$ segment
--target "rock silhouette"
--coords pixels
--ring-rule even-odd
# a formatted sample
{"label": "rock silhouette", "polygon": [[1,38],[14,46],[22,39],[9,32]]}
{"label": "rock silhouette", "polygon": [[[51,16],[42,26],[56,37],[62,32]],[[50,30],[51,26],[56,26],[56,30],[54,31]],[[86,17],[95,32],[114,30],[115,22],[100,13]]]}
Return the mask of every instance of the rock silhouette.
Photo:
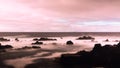
{"label": "rock silhouette", "polygon": [[65,66],[75,65],[79,66],[77,65],[86,65],[96,67],[94,66],[98,67],[96,66],[100,67],[104,67],[111,68],[109,67],[113,68],[117,66],[120,66],[119,62],[120,64],[120,41],[118,44],[114,45],[106,45],[102,46],[101,44],[95,44],[94,48],[92,48],[94,49],[90,51],[86,51],[82,50],[84,51],[80,51],[74,54],[62,54],[59,60],[60,60],[60,63]]}
{"label": "rock silhouette", "polygon": [[3,49],[14,48],[10,45],[1,45],[1,42],[0,45],[0,49]]}
{"label": "rock silhouette", "polygon": [[70,41],[68,41],[67,40],[66,45],[73,45],[73,43],[70,39]]}
{"label": "rock silhouette", "polygon": [[109,42],[109,39],[105,39],[107,40],[104,40],[104,42]]}
{"label": "rock silhouette", "polygon": [[39,38],[32,39],[35,41],[56,41],[58,39],[53,39],[45,37],[40,37],[42,38],[37,39]]}
{"label": "rock silhouette", "polygon": [[34,43],[31,44],[33,45],[39,45],[44,43],[42,42],[37,41]]}
{"label": "rock silhouette", "polygon": [[20,49],[31,49],[34,48],[32,49],[41,48],[40,46],[36,46],[28,47],[30,46],[25,46]]}
{"label": "rock silhouette", "polygon": [[36,49],[37,48],[42,48],[38,46],[33,46],[31,47]]}
{"label": "rock silhouette", "polygon": [[15,38],[15,41],[19,41],[19,39],[17,38]]}
{"label": "rock silhouette", "polygon": [[77,40],[93,40],[96,39],[90,36],[83,36],[76,39]]}
{"label": "rock silhouette", "polygon": [[0,37],[0,41],[10,41],[10,39],[6,39],[2,37],[1,39]]}

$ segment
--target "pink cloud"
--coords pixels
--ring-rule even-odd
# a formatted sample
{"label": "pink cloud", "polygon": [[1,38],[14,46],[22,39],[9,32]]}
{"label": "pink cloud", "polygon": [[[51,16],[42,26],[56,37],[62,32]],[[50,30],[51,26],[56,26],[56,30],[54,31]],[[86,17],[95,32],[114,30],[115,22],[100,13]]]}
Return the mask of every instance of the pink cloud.
{"label": "pink cloud", "polygon": [[[82,31],[82,32],[86,31],[90,32],[91,31],[98,31],[98,30],[95,29],[100,29],[99,31],[118,31],[120,30],[116,30],[116,28],[120,28],[119,26],[112,26],[114,25],[105,26],[103,29],[103,26],[99,25],[100,26],[93,25],[95,26],[91,26],[79,24],[77,22],[81,23],[88,22],[86,23],[91,23],[91,21],[99,21],[106,20],[110,22],[112,19],[112,23],[115,20],[120,18],[120,13],[119,15],[120,10],[119,6],[120,1],[118,0],[0,0],[0,31],[37,31],[46,32],[50,31],[54,32],[59,31],[63,32],[64,31]],[[112,28],[112,30],[109,29]]]}

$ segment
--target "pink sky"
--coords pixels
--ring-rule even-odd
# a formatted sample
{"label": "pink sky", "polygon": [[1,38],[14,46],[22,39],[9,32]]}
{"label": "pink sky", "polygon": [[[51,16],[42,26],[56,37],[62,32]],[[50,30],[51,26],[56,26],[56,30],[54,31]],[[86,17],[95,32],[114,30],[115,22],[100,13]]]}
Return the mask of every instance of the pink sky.
{"label": "pink sky", "polygon": [[5,32],[3,31],[16,32],[29,32],[33,31],[38,32],[92,32],[100,31],[115,32],[120,32],[120,10],[120,0],[0,0],[0,31]]}

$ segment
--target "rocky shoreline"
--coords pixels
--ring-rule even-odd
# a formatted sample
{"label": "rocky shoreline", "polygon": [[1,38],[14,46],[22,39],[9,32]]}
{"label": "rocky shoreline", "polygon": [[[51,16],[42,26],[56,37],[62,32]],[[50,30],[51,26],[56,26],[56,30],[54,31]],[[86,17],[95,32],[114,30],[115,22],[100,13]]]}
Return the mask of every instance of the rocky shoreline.
{"label": "rocky shoreline", "polygon": [[97,67],[104,67],[111,68],[111,67],[113,68],[117,66],[117,67],[119,66],[120,68],[120,63],[119,65],[120,61],[120,41],[118,44],[114,45],[106,45],[102,46],[101,44],[95,44],[95,45],[92,51],[85,51],[85,50],[77,52],[78,53],[72,54],[62,54],[60,58],[59,59],[59,63],[63,65],[64,66],[82,66]]}

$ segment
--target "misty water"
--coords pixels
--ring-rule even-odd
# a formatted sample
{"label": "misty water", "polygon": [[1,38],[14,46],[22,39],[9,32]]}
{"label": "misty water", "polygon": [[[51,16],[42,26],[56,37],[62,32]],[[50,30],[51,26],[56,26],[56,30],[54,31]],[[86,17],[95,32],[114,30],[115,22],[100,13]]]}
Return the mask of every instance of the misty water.
{"label": "misty water", "polygon": [[[57,68],[62,68],[61,66],[56,64],[57,63],[47,63],[52,61],[49,60],[52,59],[53,59],[57,57],[60,57],[61,54],[71,53],[75,53],[79,51],[84,50],[88,51],[92,50],[93,46],[97,43],[101,43],[102,45],[109,44],[115,44],[119,43],[114,40],[120,40],[120,37],[116,36],[91,36],[95,38],[95,40],[94,41],[88,40],[76,40],[76,38],[80,37],[78,36],[71,36],[61,37],[63,38],[59,37],[47,37],[50,38],[57,39],[57,41],[41,41],[44,43],[41,45],[35,45],[38,46],[42,47],[39,49],[27,49],[19,50],[19,48],[21,48],[25,46],[34,46],[30,44],[36,41],[33,41],[34,38],[41,38],[39,37],[27,37],[24,35],[18,35],[20,36],[7,36],[3,38],[7,38],[11,40],[7,42],[0,42],[1,43],[4,45],[8,44],[13,46],[14,48],[10,50],[9,49],[7,53],[5,53],[1,54],[1,58],[2,56],[4,60],[4,55],[5,56],[7,55],[7,58],[10,57],[14,57],[9,59],[8,59],[5,58],[5,60],[3,61],[5,65],[11,66],[15,68],[28,68],[30,67],[28,66],[33,64],[33,67],[37,62],[34,61],[39,61],[39,63],[38,67],[41,68],[54,68],[59,67]],[[66,41],[70,41],[69,40],[73,41],[74,45],[66,45]],[[20,41],[15,41],[15,38],[17,37]],[[109,39],[109,41],[107,42],[104,41],[107,39]],[[50,65],[45,65],[48,64]],[[12,56],[11,54],[12,52]],[[13,58],[15,57],[17,58]]]}

